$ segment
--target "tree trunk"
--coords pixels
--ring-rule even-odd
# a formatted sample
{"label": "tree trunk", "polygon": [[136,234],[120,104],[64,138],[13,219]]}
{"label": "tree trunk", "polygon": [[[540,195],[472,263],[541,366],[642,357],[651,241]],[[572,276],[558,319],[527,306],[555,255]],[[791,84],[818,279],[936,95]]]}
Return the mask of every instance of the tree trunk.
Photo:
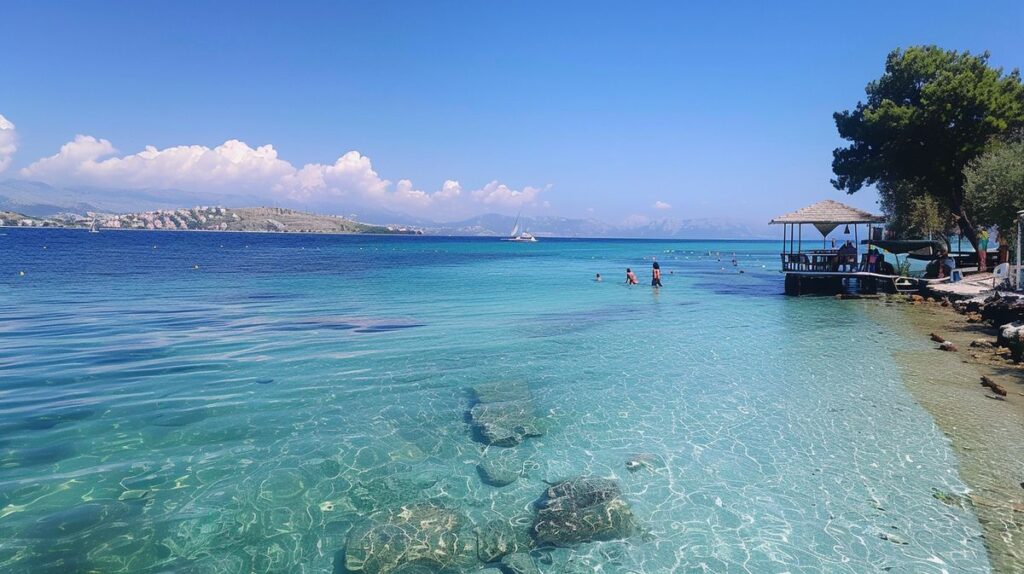
{"label": "tree trunk", "polygon": [[976,229],[969,216],[966,209],[961,201],[955,206],[955,210],[959,217],[958,223],[960,227],[961,232],[967,235],[970,243],[974,249],[978,258],[978,266],[979,272],[983,272],[987,271],[987,253],[981,251]]}

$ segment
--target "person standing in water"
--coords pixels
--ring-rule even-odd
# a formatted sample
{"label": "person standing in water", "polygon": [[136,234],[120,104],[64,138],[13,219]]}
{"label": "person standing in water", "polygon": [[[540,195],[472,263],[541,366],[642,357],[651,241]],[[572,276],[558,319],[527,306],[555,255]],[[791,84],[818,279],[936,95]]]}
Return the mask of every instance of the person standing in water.
{"label": "person standing in water", "polygon": [[660,266],[656,259],[652,257],[652,286],[657,287],[662,287],[661,278],[661,271]]}
{"label": "person standing in water", "polygon": [[631,270],[630,268],[626,268],[626,285],[634,285],[638,284],[636,276]]}

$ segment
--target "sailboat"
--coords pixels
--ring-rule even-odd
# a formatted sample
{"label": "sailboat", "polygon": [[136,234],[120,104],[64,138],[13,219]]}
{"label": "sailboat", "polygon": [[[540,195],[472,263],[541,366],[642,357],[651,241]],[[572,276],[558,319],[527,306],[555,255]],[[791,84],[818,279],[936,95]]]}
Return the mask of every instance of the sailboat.
{"label": "sailboat", "polygon": [[519,221],[522,212],[520,211],[516,218],[514,226],[509,237],[503,239],[504,241],[523,242],[536,242],[537,240],[533,235],[523,230],[520,234]]}
{"label": "sailboat", "polygon": [[92,220],[89,230],[90,233],[99,233],[99,231],[96,218],[94,217]]}

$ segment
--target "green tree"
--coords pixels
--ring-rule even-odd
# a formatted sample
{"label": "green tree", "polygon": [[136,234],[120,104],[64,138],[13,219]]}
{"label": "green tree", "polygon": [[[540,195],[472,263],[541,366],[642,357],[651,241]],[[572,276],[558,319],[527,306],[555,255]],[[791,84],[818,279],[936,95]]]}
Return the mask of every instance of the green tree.
{"label": "green tree", "polygon": [[988,65],[989,54],[974,55],[967,52],[948,51],[934,46],[919,46],[891,52],[887,58],[884,74],[866,87],[867,102],[859,102],[853,110],[834,113],[834,119],[840,136],[852,144],[833,151],[833,186],[852,194],[869,185],[875,185],[881,194],[883,206],[908,214],[912,211],[915,198],[930,197],[955,218],[960,229],[978,250],[976,230],[969,203],[965,199],[965,167],[989,148],[994,138],[1024,125],[1024,89],[1018,69],[1006,74]]}
{"label": "green tree", "polygon": [[951,216],[935,198],[926,195],[912,199],[907,220],[907,229],[916,235],[927,236],[933,236],[937,235],[948,245],[948,238],[951,228]]}
{"label": "green tree", "polygon": [[1024,140],[1018,140],[996,146],[969,164],[964,173],[966,194],[967,201],[977,216],[979,221],[989,225],[998,225],[1001,235],[1006,232],[1008,236],[1016,235],[1016,225],[1017,213],[1024,209]]}

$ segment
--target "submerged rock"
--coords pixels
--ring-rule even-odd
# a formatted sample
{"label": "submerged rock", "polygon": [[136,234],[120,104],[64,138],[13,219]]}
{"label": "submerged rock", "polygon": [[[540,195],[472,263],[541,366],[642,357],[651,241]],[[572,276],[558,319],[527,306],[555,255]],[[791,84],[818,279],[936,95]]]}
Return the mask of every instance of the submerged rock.
{"label": "submerged rock", "polygon": [[649,453],[641,453],[630,456],[625,462],[625,468],[631,472],[642,470],[654,471],[657,467],[661,466],[661,460],[657,455]]}
{"label": "submerged rock", "polygon": [[637,529],[636,520],[628,504],[622,497],[618,482],[610,479],[578,477],[549,486],[537,504],[538,510],[532,533],[537,543],[564,546],[594,541],[602,541],[625,538],[634,534]]}
{"label": "submerged rock", "polygon": [[521,476],[523,469],[523,461],[513,454],[509,455],[499,454],[500,455],[486,458],[477,465],[477,469],[482,481],[486,484],[493,486],[500,487],[508,485],[516,481]]}
{"label": "submerged rock", "polygon": [[488,521],[478,528],[476,532],[477,540],[477,558],[486,563],[494,562],[509,554],[526,551],[530,549],[532,542],[526,525],[519,526],[505,519],[500,518]]}
{"label": "submerged rock", "polygon": [[475,563],[470,535],[462,530],[467,521],[456,511],[438,505],[423,503],[375,513],[349,533],[344,555],[344,565],[348,571],[369,574],[421,574]]}
{"label": "submerged rock", "polygon": [[962,496],[933,488],[932,497],[949,506],[953,507],[964,508],[964,501]]}
{"label": "submerged rock", "polygon": [[910,544],[895,534],[883,532],[878,535],[882,540],[886,540],[895,544],[901,545],[905,545]]}
{"label": "submerged rock", "polygon": [[523,383],[497,382],[474,386],[472,390],[476,403],[469,412],[469,418],[478,439],[487,444],[507,447],[519,445],[525,438],[544,435],[542,421],[534,415],[532,399],[527,386]]}
{"label": "submerged rock", "polygon": [[540,571],[529,554],[525,553],[517,553],[504,556],[501,560],[501,569],[506,574],[540,574]]}
{"label": "submerged rock", "polygon": [[397,569],[393,571],[393,574],[437,574],[441,571],[436,566],[428,562],[416,562],[412,563],[408,563],[398,567]]}

